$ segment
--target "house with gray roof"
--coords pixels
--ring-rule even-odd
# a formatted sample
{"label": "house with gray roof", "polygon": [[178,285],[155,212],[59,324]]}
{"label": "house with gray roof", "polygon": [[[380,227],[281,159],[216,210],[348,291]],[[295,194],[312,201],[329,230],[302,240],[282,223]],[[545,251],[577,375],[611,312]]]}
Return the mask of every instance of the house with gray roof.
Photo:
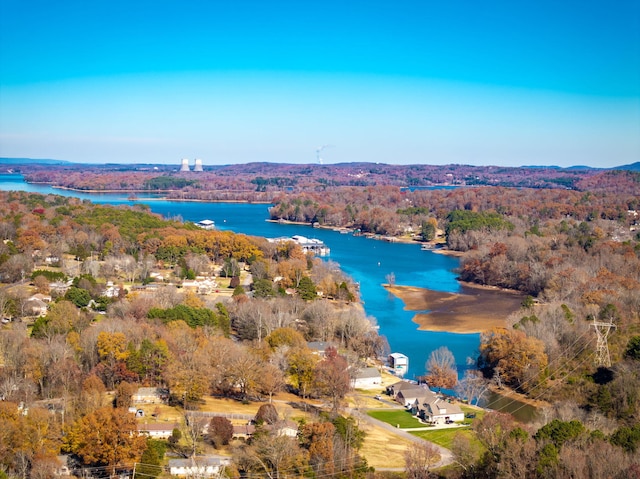
{"label": "house with gray roof", "polygon": [[367,367],[356,371],[352,380],[352,388],[368,389],[373,388],[380,385],[382,381],[381,375],[379,370],[375,367]]}

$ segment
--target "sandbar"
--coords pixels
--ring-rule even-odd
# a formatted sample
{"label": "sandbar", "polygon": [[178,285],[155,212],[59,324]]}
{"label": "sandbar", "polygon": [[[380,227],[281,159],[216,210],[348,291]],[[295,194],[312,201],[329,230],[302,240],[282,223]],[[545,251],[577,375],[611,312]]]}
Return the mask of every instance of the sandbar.
{"label": "sandbar", "polygon": [[386,289],[405,303],[405,310],[417,311],[412,320],[419,325],[419,330],[459,333],[476,333],[485,331],[495,327],[506,327],[506,318],[512,313],[518,311],[525,296],[521,293],[494,288],[472,285],[465,283],[461,285],[461,293],[454,293],[440,292],[412,286],[384,285]]}

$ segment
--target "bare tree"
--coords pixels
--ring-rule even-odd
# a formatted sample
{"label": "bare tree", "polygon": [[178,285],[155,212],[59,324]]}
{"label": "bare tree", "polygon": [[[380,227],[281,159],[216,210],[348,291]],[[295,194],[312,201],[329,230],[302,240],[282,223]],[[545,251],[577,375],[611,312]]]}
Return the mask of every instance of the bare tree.
{"label": "bare tree", "polygon": [[476,370],[466,370],[463,378],[456,386],[456,391],[461,398],[466,399],[472,405],[474,401],[477,405],[487,391],[490,384],[490,381],[484,378],[481,372]]}
{"label": "bare tree", "polygon": [[405,472],[407,479],[429,479],[435,477],[430,471],[437,461],[441,459],[438,449],[432,444],[428,442],[413,443],[405,452]]}

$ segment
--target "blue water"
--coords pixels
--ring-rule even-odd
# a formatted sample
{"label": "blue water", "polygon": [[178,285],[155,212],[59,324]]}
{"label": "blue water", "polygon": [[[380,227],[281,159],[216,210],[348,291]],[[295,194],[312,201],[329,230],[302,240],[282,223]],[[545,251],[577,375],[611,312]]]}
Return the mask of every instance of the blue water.
{"label": "blue water", "polygon": [[[448,292],[459,292],[459,287],[453,271],[458,265],[457,259],[421,250],[419,245],[384,242],[323,229],[316,229],[306,226],[281,224],[264,221],[268,218],[268,206],[264,204],[180,202],[161,200],[151,200],[139,194],[139,202],[148,204],[153,212],[169,217],[181,216],[185,221],[215,220],[217,228],[252,235],[268,237],[291,236],[297,234],[322,239],[331,249],[329,259],[338,263],[344,271],[360,284],[360,293],[367,315],[376,318],[381,334],[386,336],[393,352],[400,352],[408,356],[410,361],[408,373],[404,376],[411,379],[424,373],[425,363],[431,352],[441,346],[446,346],[454,353],[460,375],[467,368],[466,357],[476,357],[479,344],[479,334],[459,334],[418,331],[417,326],[412,320],[414,312],[404,311],[402,302],[386,292],[382,285],[389,273],[394,273],[397,285],[408,285]],[[0,175],[0,190],[16,190],[77,197],[97,203],[118,204],[133,204],[124,194],[87,194],[55,189],[45,185],[26,184],[21,175]]]}

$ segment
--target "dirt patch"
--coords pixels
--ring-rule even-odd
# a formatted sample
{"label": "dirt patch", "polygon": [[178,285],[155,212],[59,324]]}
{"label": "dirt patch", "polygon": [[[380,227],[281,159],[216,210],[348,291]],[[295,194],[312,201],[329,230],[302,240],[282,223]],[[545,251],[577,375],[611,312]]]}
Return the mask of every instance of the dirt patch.
{"label": "dirt patch", "polygon": [[505,327],[506,317],[520,308],[524,295],[518,292],[507,291],[488,287],[481,287],[463,284],[461,293],[452,293],[440,292],[422,288],[408,286],[386,285],[385,288],[405,303],[405,309],[411,311],[421,311],[414,316],[413,321],[419,325],[420,330],[462,333],[475,333],[485,331],[495,327]]}

